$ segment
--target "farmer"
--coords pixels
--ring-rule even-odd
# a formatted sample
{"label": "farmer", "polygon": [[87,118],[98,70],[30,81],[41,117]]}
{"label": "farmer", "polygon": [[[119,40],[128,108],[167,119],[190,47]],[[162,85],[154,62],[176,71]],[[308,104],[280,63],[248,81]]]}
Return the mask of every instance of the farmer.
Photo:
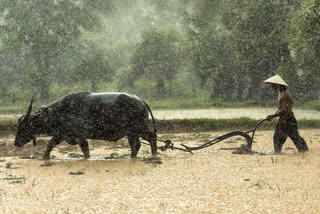
{"label": "farmer", "polygon": [[279,92],[278,99],[278,109],[275,114],[269,115],[265,118],[270,121],[274,118],[279,117],[279,119],[275,129],[275,132],[273,137],[274,143],[274,149],[276,153],[280,153],[283,145],[288,137],[289,136],[295,145],[299,152],[308,151],[308,147],[304,139],[300,135],[298,131],[297,122],[292,111],[292,105],[293,103],[291,95],[287,88],[288,86],[284,80],[278,75],[276,75],[264,81],[266,83],[270,84],[274,90]]}

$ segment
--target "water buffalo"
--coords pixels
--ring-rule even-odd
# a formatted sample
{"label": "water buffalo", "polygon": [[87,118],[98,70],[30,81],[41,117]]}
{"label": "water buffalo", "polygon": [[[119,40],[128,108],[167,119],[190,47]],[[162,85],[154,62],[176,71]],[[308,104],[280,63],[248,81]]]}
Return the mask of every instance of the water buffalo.
{"label": "water buffalo", "polygon": [[[43,107],[40,111],[32,113],[33,97],[26,114],[19,119],[14,145],[18,147],[22,147],[33,139],[33,144],[36,145],[36,135],[45,135],[52,136],[49,142],[43,157],[45,159],[50,159],[50,153],[54,147],[63,141],[73,145],[79,144],[83,153],[85,158],[90,158],[87,139],[97,139],[111,141],[116,141],[126,136],[128,137],[129,144],[131,148],[131,158],[136,157],[141,145],[139,139],[140,137],[150,143],[152,155],[157,155],[157,138],[154,118],[149,107],[145,102],[135,95],[124,93],[100,93],[81,92],[69,94],[55,101],[47,107]],[[152,133],[148,128],[148,111],[152,118],[154,131]]]}

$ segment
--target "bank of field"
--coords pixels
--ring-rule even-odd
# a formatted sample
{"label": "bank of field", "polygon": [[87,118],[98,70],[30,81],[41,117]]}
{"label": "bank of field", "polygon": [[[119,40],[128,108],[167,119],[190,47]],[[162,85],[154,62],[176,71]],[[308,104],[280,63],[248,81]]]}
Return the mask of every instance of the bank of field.
{"label": "bank of field", "polygon": [[[209,131],[241,129],[244,130],[253,128],[258,121],[264,119],[267,115],[272,114],[277,110],[274,108],[214,108],[210,109],[187,109],[161,110],[157,109],[152,111],[154,116],[157,121],[157,129],[159,133],[189,131]],[[303,128],[320,128],[320,111],[314,110],[294,109],[295,117],[297,118],[299,126]],[[14,131],[17,124],[17,121],[21,114],[0,114],[0,131]],[[260,126],[265,129],[273,129],[276,122],[276,118],[273,122],[266,122]]]}

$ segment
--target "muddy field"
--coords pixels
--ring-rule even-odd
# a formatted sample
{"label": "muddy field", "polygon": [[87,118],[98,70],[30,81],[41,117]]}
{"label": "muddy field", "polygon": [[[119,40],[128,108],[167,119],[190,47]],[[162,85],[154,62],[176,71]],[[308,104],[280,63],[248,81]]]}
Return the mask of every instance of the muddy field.
{"label": "muddy field", "polygon": [[[283,154],[275,155],[272,151],[272,131],[261,131],[257,130],[252,154],[233,154],[238,152],[234,149],[246,142],[241,137],[233,137],[208,148],[190,154],[175,150],[168,150],[160,154],[158,158],[151,158],[149,146],[142,145],[138,158],[133,160],[128,157],[130,152],[125,139],[117,143],[109,143],[101,141],[89,141],[91,156],[90,160],[83,160],[80,148],[62,143],[50,154],[55,157],[49,161],[41,160],[41,156],[46,146],[48,138],[41,138],[36,148],[29,144],[22,148],[14,148],[13,143],[14,135],[0,136],[0,150],[0,213],[140,213],[319,213],[320,207],[320,130],[301,130],[300,132],[309,145],[310,151],[306,153],[297,153],[293,143],[289,140],[285,143]],[[226,132],[210,133],[184,133],[165,135],[160,135],[159,139],[171,139],[177,148],[181,143],[189,145],[199,145]]]}

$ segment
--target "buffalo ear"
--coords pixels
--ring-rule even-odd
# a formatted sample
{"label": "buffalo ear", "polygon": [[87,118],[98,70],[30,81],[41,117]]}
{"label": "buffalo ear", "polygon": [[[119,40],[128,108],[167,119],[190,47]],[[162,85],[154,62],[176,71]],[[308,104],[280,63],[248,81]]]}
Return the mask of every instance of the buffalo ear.
{"label": "buffalo ear", "polygon": [[25,119],[28,120],[32,110],[33,100],[34,102],[34,97],[32,96],[28,109],[25,116]]}
{"label": "buffalo ear", "polygon": [[48,111],[51,116],[57,116],[57,114],[56,110],[52,108],[48,108]]}
{"label": "buffalo ear", "polygon": [[47,109],[44,109],[44,111],[41,107],[40,117],[39,115],[39,120],[43,122],[43,121],[47,121],[48,117],[48,113]]}
{"label": "buffalo ear", "polygon": [[37,113],[33,115],[31,119],[29,116],[29,125],[32,127],[36,122],[40,120],[40,118],[41,114],[39,113]]}
{"label": "buffalo ear", "polygon": [[57,116],[57,114],[56,110],[51,108],[45,107],[41,107],[41,111],[39,119],[44,122],[46,122],[51,118]]}

